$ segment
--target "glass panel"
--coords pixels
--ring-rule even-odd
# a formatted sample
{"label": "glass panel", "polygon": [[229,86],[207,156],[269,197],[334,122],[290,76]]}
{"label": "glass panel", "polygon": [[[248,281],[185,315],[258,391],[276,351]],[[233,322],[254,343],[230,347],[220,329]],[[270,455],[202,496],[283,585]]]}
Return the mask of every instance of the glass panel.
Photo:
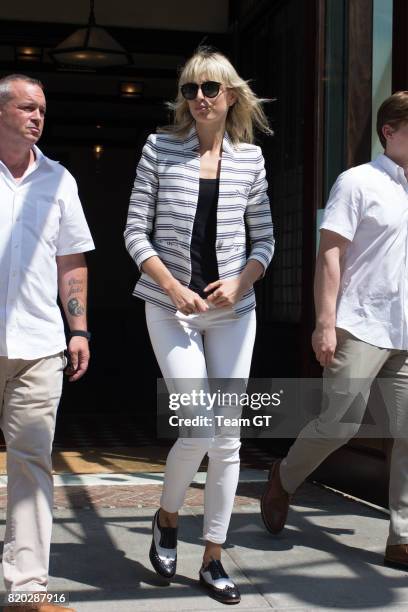
{"label": "glass panel", "polygon": [[263,282],[256,287],[258,302],[258,319],[264,323],[283,322],[293,324],[299,323],[301,316],[301,296],[303,227],[303,177],[304,85],[304,2],[299,0],[288,0],[263,16],[240,34],[239,67],[243,77],[250,79],[257,94],[263,97],[277,98],[275,102],[265,106],[275,133],[274,138],[259,138],[265,159],[277,247],[272,263]]}
{"label": "glass panel", "polygon": [[336,178],[344,169],[345,141],[346,84],[346,38],[347,34],[346,21],[346,4],[344,0],[326,0],[326,28],[325,111],[324,163],[324,177],[323,198],[326,202],[330,190]]}
{"label": "glass panel", "polygon": [[376,134],[376,117],[378,109],[384,99],[391,95],[392,89],[392,37],[393,15],[393,0],[373,0],[373,62],[372,81],[373,85],[372,92],[372,159],[384,151]]}

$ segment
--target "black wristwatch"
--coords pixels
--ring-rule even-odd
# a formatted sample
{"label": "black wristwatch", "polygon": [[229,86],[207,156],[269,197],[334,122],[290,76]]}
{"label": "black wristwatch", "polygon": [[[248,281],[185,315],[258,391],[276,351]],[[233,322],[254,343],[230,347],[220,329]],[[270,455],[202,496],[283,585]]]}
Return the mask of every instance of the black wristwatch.
{"label": "black wristwatch", "polygon": [[73,336],[77,336],[84,337],[89,341],[91,338],[91,334],[89,331],[79,330],[71,330],[69,333],[70,340]]}

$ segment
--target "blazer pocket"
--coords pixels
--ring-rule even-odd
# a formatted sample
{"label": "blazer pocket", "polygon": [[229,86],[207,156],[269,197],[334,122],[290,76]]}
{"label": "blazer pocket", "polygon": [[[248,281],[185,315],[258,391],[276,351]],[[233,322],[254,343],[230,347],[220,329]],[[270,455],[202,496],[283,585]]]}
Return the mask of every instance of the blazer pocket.
{"label": "blazer pocket", "polygon": [[233,241],[232,248],[237,251],[241,250],[244,251],[246,250],[246,236],[242,234],[238,234],[240,235],[236,235]]}
{"label": "blazer pocket", "polygon": [[160,246],[178,246],[178,241],[175,239],[168,239],[170,240],[164,239],[154,239],[153,242],[153,246],[157,245]]}
{"label": "blazer pocket", "polygon": [[247,198],[249,194],[250,190],[250,187],[248,186],[246,187],[241,187],[236,189],[236,193],[238,197],[240,197]]}

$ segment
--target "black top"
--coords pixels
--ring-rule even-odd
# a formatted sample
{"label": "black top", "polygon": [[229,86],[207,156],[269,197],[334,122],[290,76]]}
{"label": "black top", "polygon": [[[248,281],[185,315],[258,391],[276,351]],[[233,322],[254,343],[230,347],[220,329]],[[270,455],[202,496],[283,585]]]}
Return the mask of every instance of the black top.
{"label": "black top", "polygon": [[190,252],[192,271],[192,276],[189,288],[198,293],[203,299],[209,296],[203,290],[209,283],[218,280],[218,267],[215,248],[217,223],[217,208],[219,193],[219,179],[208,179],[200,178],[199,183],[199,194],[191,242]]}

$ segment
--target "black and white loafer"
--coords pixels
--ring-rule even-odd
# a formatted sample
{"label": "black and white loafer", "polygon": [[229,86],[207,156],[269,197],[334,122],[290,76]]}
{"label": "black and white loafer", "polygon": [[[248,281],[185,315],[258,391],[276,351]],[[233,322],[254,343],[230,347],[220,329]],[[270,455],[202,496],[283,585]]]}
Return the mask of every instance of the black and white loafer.
{"label": "black and white loafer", "polygon": [[149,556],[152,565],[157,573],[161,576],[168,579],[173,577],[176,571],[177,557],[177,528],[164,527],[160,527],[159,522],[159,509],[155,514],[152,523],[152,541]]}
{"label": "black and white loafer", "polygon": [[199,572],[199,580],[201,585],[205,587],[208,592],[217,600],[222,603],[229,604],[235,604],[241,601],[240,593],[238,588],[225,571],[220,560],[212,560],[206,567],[202,566]]}

